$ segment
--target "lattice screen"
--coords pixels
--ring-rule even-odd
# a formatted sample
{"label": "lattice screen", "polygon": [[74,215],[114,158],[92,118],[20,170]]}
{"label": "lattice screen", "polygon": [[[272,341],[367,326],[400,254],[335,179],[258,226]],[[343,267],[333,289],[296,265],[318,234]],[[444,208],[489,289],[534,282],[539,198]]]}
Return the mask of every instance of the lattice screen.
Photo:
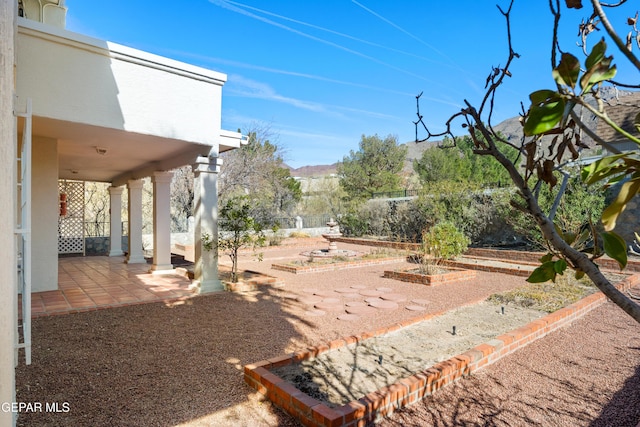
{"label": "lattice screen", "polygon": [[77,253],[84,253],[85,249],[84,228],[84,200],[85,190],[83,181],[79,181],[59,180],[59,196],[60,208],[58,226],[58,250],[60,254]]}

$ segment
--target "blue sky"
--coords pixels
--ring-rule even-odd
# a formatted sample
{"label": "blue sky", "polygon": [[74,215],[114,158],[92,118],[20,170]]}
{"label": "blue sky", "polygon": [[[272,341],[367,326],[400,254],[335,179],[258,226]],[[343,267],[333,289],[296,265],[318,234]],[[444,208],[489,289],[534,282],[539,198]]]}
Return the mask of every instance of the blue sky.
{"label": "blue sky", "polygon": [[[246,129],[256,123],[270,126],[276,142],[284,149],[286,162],[293,167],[333,163],[357,148],[362,135],[396,135],[401,143],[415,139],[416,95],[422,92],[421,111],[433,131],[442,131],[447,118],[462,108],[465,99],[477,104],[483,94],[484,85],[492,66],[503,65],[507,57],[505,21],[495,5],[509,6],[506,1],[348,0],[245,0],[238,2],[228,0],[148,1],[112,0],[106,2],[67,0],[67,29],[136,48],[225,73],[229,78],[223,89],[223,128],[230,130]],[[523,101],[527,107],[528,94],[537,89],[553,87],[549,57],[552,19],[545,0],[515,0],[512,19],[514,49],[522,55],[512,68],[513,76],[502,89],[495,108],[494,123],[516,115]],[[565,11],[565,24],[561,29],[563,48],[577,54],[577,24],[589,14],[584,10]]]}

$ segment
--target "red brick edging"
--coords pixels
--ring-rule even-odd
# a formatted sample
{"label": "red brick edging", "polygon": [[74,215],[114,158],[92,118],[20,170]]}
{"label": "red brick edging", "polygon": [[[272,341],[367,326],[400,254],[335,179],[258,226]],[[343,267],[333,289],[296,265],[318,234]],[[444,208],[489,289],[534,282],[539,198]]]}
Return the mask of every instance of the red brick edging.
{"label": "red brick edging", "polygon": [[476,277],[476,271],[452,267],[448,267],[449,272],[445,273],[432,275],[417,273],[410,270],[398,271],[384,271],[384,277],[411,283],[421,284],[429,286],[435,286],[448,283],[472,279]]}
{"label": "red brick edging", "polygon": [[[416,318],[376,331],[340,339],[295,353],[281,356],[244,366],[245,382],[267,397],[277,406],[297,419],[305,426],[348,427],[365,426],[376,420],[389,415],[399,408],[413,404],[432,394],[441,388],[490,364],[559,328],[571,323],[607,300],[603,293],[598,292],[590,295],[575,303],[478,346],[468,351],[401,380],[389,386],[370,393],[363,397],[337,408],[332,408],[300,391],[291,384],[268,370],[288,365],[312,358],[329,350],[356,343],[372,337],[382,335],[430,318],[442,313],[432,314]],[[616,285],[619,290],[626,290],[640,282],[640,273],[627,278]]]}
{"label": "red brick edging", "polygon": [[322,272],[346,269],[357,268],[366,266],[377,265],[400,262],[404,261],[406,257],[391,257],[387,258],[369,259],[322,264],[315,266],[296,266],[285,264],[272,264],[271,269],[297,274]]}

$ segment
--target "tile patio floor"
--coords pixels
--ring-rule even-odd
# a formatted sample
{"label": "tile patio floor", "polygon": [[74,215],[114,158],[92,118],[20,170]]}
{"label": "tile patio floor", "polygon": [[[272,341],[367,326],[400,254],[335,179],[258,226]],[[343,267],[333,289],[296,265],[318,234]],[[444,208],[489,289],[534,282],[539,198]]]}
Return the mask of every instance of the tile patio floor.
{"label": "tile patio floor", "polygon": [[37,292],[32,294],[32,318],[50,315],[86,311],[152,302],[184,299],[197,295],[188,287],[192,284],[189,279],[179,274],[162,275],[149,273],[150,264],[126,264],[123,257],[93,256],[89,257],[73,257],[59,258],[59,266],[58,279],[59,289],[54,291]]}

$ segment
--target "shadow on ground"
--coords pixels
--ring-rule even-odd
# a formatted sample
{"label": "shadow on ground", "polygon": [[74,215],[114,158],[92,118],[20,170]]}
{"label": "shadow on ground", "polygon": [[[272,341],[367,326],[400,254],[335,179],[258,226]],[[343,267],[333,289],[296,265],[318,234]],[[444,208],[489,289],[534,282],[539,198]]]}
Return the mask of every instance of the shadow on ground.
{"label": "shadow on ground", "polygon": [[223,425],[245,425],[241,419],[265,420],[265,425],[297,425],[293,420],[269,405],[247,405],[247,410],[264,409],[264,413],[247,414],[245,409],[234,411],[228,409],[246,402],[255,392],[243,383],[242,365],[282,354],[290,341],[300,337],[292,323],[306,321],[294,318],[283,310],[286,300],[280,300],[274,288],[266,287],[262,291],[247,295],[226,292],[213,295],[193,298],[178,305],[148,304],[37,319],[33,323],[33,363],[29,366],[20,365],[17,369],[17,402],[67,402],[70,410],[66,413],[24,413],[19,416],[18,426],[152,426],[174,426],[225,411]]}

